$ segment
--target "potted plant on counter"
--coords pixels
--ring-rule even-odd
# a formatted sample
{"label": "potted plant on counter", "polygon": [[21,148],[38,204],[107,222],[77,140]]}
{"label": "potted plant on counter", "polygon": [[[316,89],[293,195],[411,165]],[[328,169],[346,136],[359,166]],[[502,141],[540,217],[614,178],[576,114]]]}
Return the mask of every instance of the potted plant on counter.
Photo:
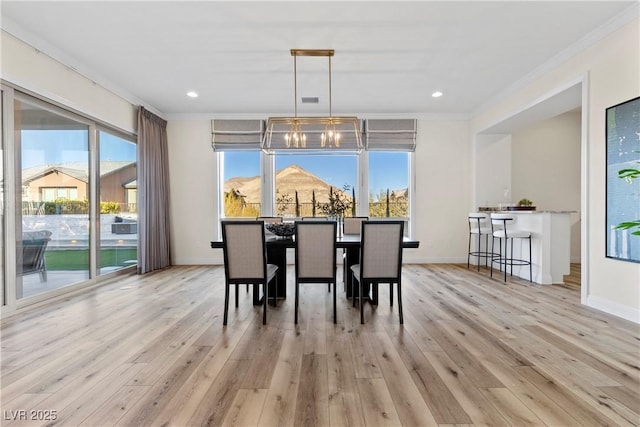
{"label": "potted plant on counter", "polygon": [[511,206],[508,210],[521,211],[535,210],[536,208],[531,200],[524,198],[520,200],[519,200],[517,204],[515,206]]}

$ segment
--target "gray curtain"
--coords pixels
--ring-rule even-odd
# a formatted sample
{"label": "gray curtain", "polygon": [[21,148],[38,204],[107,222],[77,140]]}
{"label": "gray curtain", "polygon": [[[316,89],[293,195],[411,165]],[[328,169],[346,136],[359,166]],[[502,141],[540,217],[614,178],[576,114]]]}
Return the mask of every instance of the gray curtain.
{"label": "gray curtain", "polygon": [[140,106],[138,117],[138,213],[139,217],[138,234],[138,272],[142,274],[171,266],[169,207],[168,145],[166,128],[167,122]]}

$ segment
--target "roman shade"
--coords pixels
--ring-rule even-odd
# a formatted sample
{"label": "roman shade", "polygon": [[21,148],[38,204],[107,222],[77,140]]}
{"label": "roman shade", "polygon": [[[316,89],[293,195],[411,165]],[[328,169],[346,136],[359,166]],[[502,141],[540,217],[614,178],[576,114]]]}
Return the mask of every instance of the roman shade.
{"label": "roman shade", "polygon": [[264,120],[222,120],[214,119],[212,122],[212,147],[214,151],[258,150],[259,151],[264,132]]}
{"label": "roman shade", "polygon": [[365,122],[365,149],[369,151],[415,151],[417,128],[417,120],[413,119],[367,119]]}

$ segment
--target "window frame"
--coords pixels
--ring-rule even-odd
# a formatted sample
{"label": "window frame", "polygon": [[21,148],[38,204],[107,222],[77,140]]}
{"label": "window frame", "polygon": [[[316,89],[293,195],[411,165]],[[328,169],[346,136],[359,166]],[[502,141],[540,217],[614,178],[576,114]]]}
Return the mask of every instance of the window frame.
{"label": "window frame", "polygon": [[[249,150],[253,151],[260,151],[261,200],[261,216],[274,216],[276,205],[275,180],[275,155],[268,154],[261,150]],[[356,207],[356,215],[361,216],[368,216],[369,208],[368,196],[369,192],[369,172],[368,151],[364,150],[356,154],[356,190],[359,195]],[[407,224],[404,231],[409,237],[413,236],[414,230],[415,204],[413,200],[416,182],[415,173],[415,151],[396,150],[398,152],[408,153],[408,186],[409,202]],[[224,168],[223,151],[218,151],[216,158],[218,169],[218,230],[220,227],[220,222],[224,217]],[[314,152],[305,152],[300,155],[312,155]],[[368,195],[363,200],[362,195]],[[296,156],[289,153],[288,156]]]}
{"label": "window frame", "polygon": [[[98,129],[120,136],[137,144],[137,136],[133,133],[127,132],[67,106],[38,94],[21,88],[3,80],[1,84],[2,94],[2,134],[4,149],[4,190],[5,194],[4,213],[4,268],[1,272],[5,284],[0,306],[0,315],[10,314],[29,306],[47,301],[75,291],[93,286],[100,282],[121,274],[128,274],[135,270],[136,266],[127,267],[109,274],[101,275],[97,274],[97,254],[100,249],[98,237],[99,223],[99,200],[98,188],[99,178],[97,165],[99,154],[97,147]],[[16,156],[20,156],[16,149],[14,135],[14,104],[16,100],[27,103],[88,126],[88,164],[90,180],[88,191],[90,203],[89,208],[89,278],[73,284],[17,300],[15,286],[9,286],[17,272],[16,259],[16,210],[21,201],[18,196],[22,194],[21,185],[16,179]]]}

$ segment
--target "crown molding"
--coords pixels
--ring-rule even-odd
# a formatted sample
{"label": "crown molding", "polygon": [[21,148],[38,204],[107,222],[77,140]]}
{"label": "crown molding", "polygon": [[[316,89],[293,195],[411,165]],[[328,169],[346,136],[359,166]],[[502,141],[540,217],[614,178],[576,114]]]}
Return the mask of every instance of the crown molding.
{"label": "crown molding", "polygon": [[512,95],[556,68],[578,54],[591,47],[611,34],[633,21],[638,19],[640,15],[640,2],[636,2],[606,22],[542,64],[514,83],[479,106],[470,116],[475,117]]}
{"label": "crown molding", "polygon": [[84,78],[97,85],[135,106],[141,106],[164,119],[165,114],[138,97],[112,82],[75,58],[65,53],[47,41],[37,36],[12,20],[10,18],[3,16],[1,22],[0,27],[5,34],[25,44],[40,54],[47,56],[52,60],[67,68],[70,72],[74,73]]}

